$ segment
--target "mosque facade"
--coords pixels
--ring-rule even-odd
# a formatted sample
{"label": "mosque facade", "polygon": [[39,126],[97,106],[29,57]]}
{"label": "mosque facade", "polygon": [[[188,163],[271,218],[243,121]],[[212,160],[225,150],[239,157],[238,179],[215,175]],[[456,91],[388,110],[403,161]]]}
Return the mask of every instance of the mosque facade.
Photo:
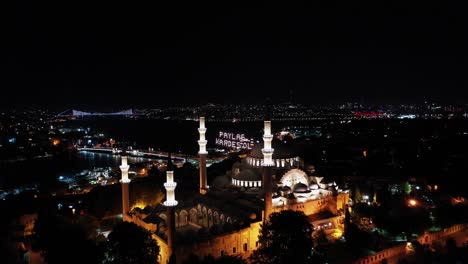
{"label": "mosque facade", "polygon": [[125,189],[123,193],[123,221],[130,221],[151,231],[160,246],[159,263],[168,263],[171,258],[180,264],[192,254],[202,258],[208,255],[215,257],[226,255],[238,255],[247,259],[259,245],[258,239],[261,224],[271,213],[286,210],[295,210],[304,212],[314,227],[314,233],[323,232],[330,237],[340,237],[344,230],[344,211],[349,199],[348,191],[342,189],[334,182],[315,174],[313,169],[304,170],[302,161],[291,142],[275,138],[271,132],[271,119],[267,117],[264,123],[263,144],[256,144],[247,156],[235,164],[225,177],[229,178],[230,186],[223,188],[210,188],[207,181],[206,166],[206,134],[205,118],[201,116],[199,129],[200,187],[198,193],[187,195],[176,201],[175,192],[176,184],[173,177],[173,171],[169,168],[167,172],[167,181],[164,185],[167,191],[165,204],[149,210],[135,209],[128,211],[128,180],[126,176],[128,164],[122,164],[122,174],[126,177],[122,184]]}

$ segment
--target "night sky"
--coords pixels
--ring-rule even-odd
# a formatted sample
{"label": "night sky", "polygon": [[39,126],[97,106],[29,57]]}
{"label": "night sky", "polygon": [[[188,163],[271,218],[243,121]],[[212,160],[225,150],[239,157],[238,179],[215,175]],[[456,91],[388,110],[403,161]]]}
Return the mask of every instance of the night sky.
{"label": "night sky", "polygon": [[[206,1],[128,1],[122,4],[112,1],[30,1],[16,0],[11,8],[2,32],[0,55],[0,103],[4,106],[31,104],[64,107],[142,107],[172,104],[229,103],[249,103],[262,102],[267,95],[277,102],[287,100],[291,90],[296,103],[333,103],[353,100],[369,103],[421,102],[428,99],[442,102],[467,103],[467,56],[468,40],[466,11],[462,1],[327,1],[305,1],[299,4],[289,1],[242,4],[238,2],[214,1],[210,3]],[[123,95],[118,89],[127,90]]]}

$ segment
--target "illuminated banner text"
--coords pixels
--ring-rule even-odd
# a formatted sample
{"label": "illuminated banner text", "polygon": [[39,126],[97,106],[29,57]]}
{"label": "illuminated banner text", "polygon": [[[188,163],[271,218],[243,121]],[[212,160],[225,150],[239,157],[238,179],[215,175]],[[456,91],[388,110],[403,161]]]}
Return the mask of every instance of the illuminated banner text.
{"label": "illuminated banner text", "polygon": [[244,133],[236,133],[221,131],[219,131],[218,136],[215,140],[216,145],[228,148],[245,149],[250,149],[253,147],[254,141],[252,138],[248,138]]}

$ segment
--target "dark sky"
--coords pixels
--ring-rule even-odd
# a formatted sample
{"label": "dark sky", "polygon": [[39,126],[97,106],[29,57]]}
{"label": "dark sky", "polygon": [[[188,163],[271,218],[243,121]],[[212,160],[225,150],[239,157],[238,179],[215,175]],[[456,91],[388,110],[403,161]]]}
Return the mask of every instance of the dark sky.
{"label": "dark sky", "polygon": [[372,103],[420,102],[426,99],[433,99],[445,102],[467,103],[467,56],[468,42],[466,10],[462,1],[330,1],[266,1],[242,6],[239,2],[217,1],[187,1],[128,1],[122,4],[112,1],[30,1],[16,0],[10,10],[0,46],[0,103],[4,105],[30,104],[62,106],[95,106],[99,107],[154,106],[165,104],[198,104],[206,102],[230,102],[249,103],[261,101],[267,96],[277,101],[286,100],[291,89],[295,101],[303,103],[323,103],[356,100]]}

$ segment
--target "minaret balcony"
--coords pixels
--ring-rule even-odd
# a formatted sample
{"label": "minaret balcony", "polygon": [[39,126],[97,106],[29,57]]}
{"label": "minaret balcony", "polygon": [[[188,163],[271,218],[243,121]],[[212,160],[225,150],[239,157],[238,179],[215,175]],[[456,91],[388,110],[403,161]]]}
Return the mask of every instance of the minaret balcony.
{"label": "minaret balcony", "polygon": [[168,182],[164,183],[164,186],[166,190],[171,191],[169,190],[174,190],[176,188],[177,184],[176,182]]}
{"label": "minaret balcony", "polygon": [[199,133],[201,134],[205,134],[207,130],[207,128],[198,128]]}
{"label": "minaret balcony", "polygon": [[121,179],[120,182],[123,183],[129,183],[132,181],[129,179]]}
{"label": "minaret balcony", "polygon": [[262,150],[262,154],[265,155],[271,154],[272,155],[274,151],[274,150],[273,148],[267,149],[263,148]]}
{"label": "minaret balcony", "polygon": [[166,201],[162,204],[164,204],[164,206],[169,207],[173,207],[177,205],[178,203],[179,202],[175,200],[173,201]]}

